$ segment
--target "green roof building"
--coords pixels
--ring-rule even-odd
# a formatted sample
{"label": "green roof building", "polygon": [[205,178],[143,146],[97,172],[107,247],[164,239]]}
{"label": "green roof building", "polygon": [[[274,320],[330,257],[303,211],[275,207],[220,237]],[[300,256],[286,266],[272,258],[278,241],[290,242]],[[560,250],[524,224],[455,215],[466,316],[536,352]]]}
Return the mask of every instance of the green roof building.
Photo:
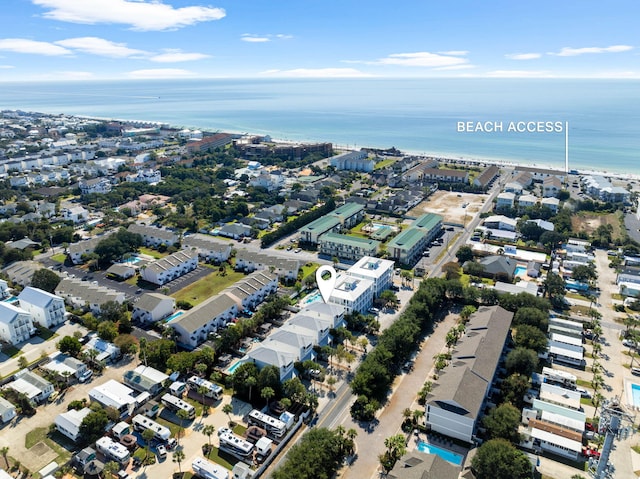
{"label": "green roof building", "polygon": [[436,214],[429,213],[419,217],[413,222],[409,228],[403,231],[390,241],[387,246],[387,250],[391,257],[402,264],[413,265],[420,257],[431,241],[437,237],[441,230],[443,217]]}
{"label": "green roof building", "polygon": [[351,228],[359,223],[365,217],[364,206],[356,203],[346,203],[332,212],[312,222],[300,229],[300,241],[304,243],[313,244],[318,244],[320,235],[331,232],[336,233]]}
{"label": "green roof building", "polygon": [[319,253],[331,257],[335,256],[341,259],[352,260],[358,260],[365,256],[375,256],[378,252],[381,243],[378,241],[334,233],[326,233],[319,238]]}

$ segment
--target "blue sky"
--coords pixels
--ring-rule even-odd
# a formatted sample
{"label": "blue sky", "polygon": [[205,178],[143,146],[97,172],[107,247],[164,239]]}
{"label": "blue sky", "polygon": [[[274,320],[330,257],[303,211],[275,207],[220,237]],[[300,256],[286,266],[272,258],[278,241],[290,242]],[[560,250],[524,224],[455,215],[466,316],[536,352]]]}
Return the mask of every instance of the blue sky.
{"label": "blue sky", "polygon": [[76,80],[235,77],[262,78],[299,77],[529,77],[640,78],[638,27],[640,4],[637,0],[591,1],[540,0],[536,2],[457,0],[399,0],[395,2],[372,0],[3,0],[0,21],[0,81],[31,80]]}

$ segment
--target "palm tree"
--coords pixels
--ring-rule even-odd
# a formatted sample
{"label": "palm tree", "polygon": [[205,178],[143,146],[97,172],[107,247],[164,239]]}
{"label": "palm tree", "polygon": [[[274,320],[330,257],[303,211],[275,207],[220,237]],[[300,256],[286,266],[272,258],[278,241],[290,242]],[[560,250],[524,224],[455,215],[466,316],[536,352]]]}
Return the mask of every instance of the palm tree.
{"label": "palm tree", "polygon": [[188,418],[188,413],[184,410],[180,409],[176,414],[176,415],[180,420],[179,428],[179,432],[178,437],[182,437],[183,434],[185,429],[185,422]]}
{"label": "palm tree", "polygon": [[266,387],[262,389],[261,393],[261,397],[266,400],[267,404],[267,408],[269,405],[269,401],[275,396],[275,392],[273,388],[269,387]]}
{"label": "palm tree", "polygon": [[8,471],[9,467],[8,458],[9,447],[7,446],[3,446],[5,447],[0,448],[0,453],[2,456],[5,462],[5,467]]}
{"label": "palm tree", "polygon": [[228,416],[229,422],[231,422],[230,414],[233,412],[233,406],[229,403],[228,403],[223,406],[222,411],[224,413]]}
{"label": "palm tree", "polygon": [[144,441],[145,445],[145,463],[148,458],[148,457],[150,450],[151,441],[152,441],[155,435],[154,431],[150,429],[147,429],[142,433],[142,437]]}
{"label": "palm tree", "polygon": [[245,387],[246,385],[249,389],[249,402],[251,402],[252,390],[253,386],[257,385],[257,381],[255,377],[251,376],[248,376],[245,381]]}
{"label": "palm tree", "polygon": [[180,475],[181,473],[181,463],[185,458],[185,453],[181,450],[177,450],[175,451],[174,451],[172,456],[172,460],[174,463],[178,463]]}
{"label": "palm tree", "polygon": [[208,438],[209,444],[211,447],[211,437],[215,431],[215,426],[211,425],[205,425],[202,431]]}
{"label": "palm tree", "polygon": [[108,461],[104,466],[103,470],[103,474],[108,475],[111,477],[120,469],[120,466],[117,462],[113,461]]}
{"label": "palm tree", "polygon": [[403,417],[403,424],[411,417],[412,413],[411,409],[409,408],[405,408],[402,413]]}
{"label": "palm tree", "polygon": [[422,409],[417,409],[412,412],[412,417],[414,425],[418,425],[420,421],[424,416],[426,412]]}

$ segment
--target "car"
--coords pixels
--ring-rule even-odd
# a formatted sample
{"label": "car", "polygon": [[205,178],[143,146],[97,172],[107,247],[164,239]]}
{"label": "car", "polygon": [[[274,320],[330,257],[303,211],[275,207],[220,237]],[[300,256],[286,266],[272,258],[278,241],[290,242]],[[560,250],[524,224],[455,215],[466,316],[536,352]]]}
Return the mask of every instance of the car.
{"label": "car", "polygon": [[125,471],[124,470],[120,470],[117,474],[118,479],[131,479],[131,476]]}
{"label": "car", "polygon": [[307,372],[309,372],[309,376],[313,379],[319,379],[321,376],[321,371],[318,369],[311,369]]}
{"label": "car", "polygon": [[636,367],[632,367],[631,370],[631,372],[633,375],[640,376],[640,368]]}
{"label": "car", "polygon": [[142,293],[142,289],[140,288],[138,288],[135,292],[135,294],[139,294]]}
{"label": "car", "polygon": [[167,440],[167,442],[166,446],[169,450],[173,450],[178,444],[176,439],[175,438],[171,438]]}
{"label": "car", "polygon": [[294,251],[294,253],[300,253],[302,251],[301,248],[296,248]]}
{"label": "car", "polygon": [[577,387],[576,390],[576,391],[580,393],[582,398],[591,398],[591,393],[587,390],[586,389],[581,387]]}
{"label": "car", "polygon": [[78,376],[78,380],[80,383],[84,383],[90,380],[93,374],[93,371],[89,369],[86,370]]}
{"label": "car", "polygon": [[48,398],[49,403],[50,402],[54,402],[59,396],[59,392],[57,391],[53,391]]}
{"label": "car", "polygon": [[167,454],[167,452],[166,447],[162,444],[161,444],[156,447],[157,454],[160,459],[162,459],[166,458]]}
{"label": "car", "polygon": [[412,370],[414,362],[410,360],[403,365],[402,369],[404,372],[408,372]]}
{"label": "car", "polygon": [[290,245],[288,246],[287,246],[286,250],[289,251],[291,251],[293,247]]}

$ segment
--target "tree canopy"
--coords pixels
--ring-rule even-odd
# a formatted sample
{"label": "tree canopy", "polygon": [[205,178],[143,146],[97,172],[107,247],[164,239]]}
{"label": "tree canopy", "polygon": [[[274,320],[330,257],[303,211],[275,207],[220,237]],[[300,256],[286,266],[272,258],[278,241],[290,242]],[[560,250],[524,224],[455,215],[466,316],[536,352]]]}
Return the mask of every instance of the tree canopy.
{"label": "tree canopy", "polygon": [[61,279],[56,273],[46,268],[42,268],[34,272],[31,282],[31,286],[53,294]]}
{"label": "tree canopy", "polygon": [[496,439],[500,438],[505,439],[515,444],[519,443],[520,437],[518,431],[518,427],[520,423],[521,417],[520,411],[515,407],[509,403],[505,403],[493,409],[483,419],[483,424],[486,429],[488,434],[491,439]]}
{"label": "tree canopy", "polygon": [[548,339],[544,332],[541,331],[538,327],[527,324],[522,324],[517,327],[517,329],[513,339],[516,346],[518,347],[522,347],[536,351],[538,353],[542,353],[547,349],[548,343]]}
{"label": "tree canopy", "polygon": [[99,438],[104,434],[105,428],[109,420],[106,411],[103,409],[98,409],[91,412],[83,419],[79,429],[80,435],[84,443],[89,443],[93,442]]}
{"label": "tree canopy", "polygon": [[527,456],[507,441],[503,439],[494,439],[484,443],[478,450],[472,461],[472,468],[476,475],[477,479],[529,479],[531,476],[532,466]]}
{"label": "tree canopy", "polygon": [[82,348],[82,345],[78,339],[72,336],[65,336],[58,342],[57,346],[60,351],[65,354],[69,354],[70,356],[77,357],[80,352]]}
{"label": "tree canopy", "polygon": [[538,365],[538,358],[535,351],[521,347],[517,347],[508,353],[506,359],[506,368],[509,373],[518,373],[529,376],[535,371]]}

